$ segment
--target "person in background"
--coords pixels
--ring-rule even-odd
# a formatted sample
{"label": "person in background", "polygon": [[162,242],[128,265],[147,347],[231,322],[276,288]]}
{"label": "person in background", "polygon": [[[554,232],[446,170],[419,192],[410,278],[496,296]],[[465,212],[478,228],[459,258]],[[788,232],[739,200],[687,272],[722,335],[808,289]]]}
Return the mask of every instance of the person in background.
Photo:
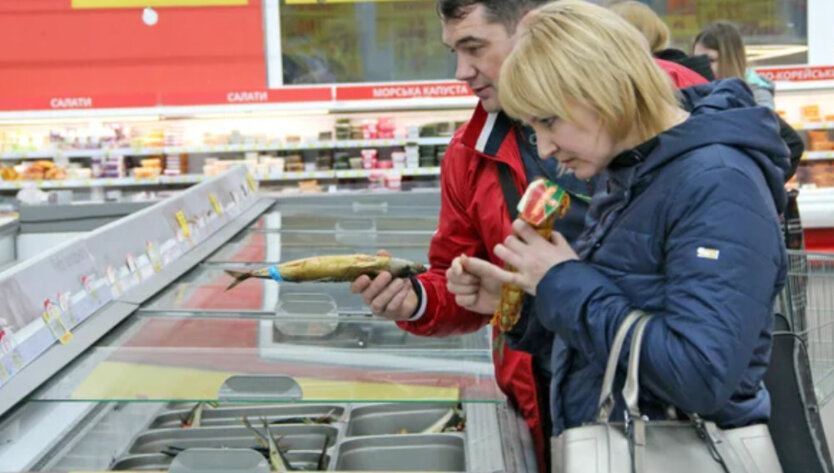
{"label": "person in background", "polygon": [[[740,31],[733,23],[726,21],[718,21],[705,27],[696,37],[693,43],[693,55],[706,55],[709,59],[711,67],[717,79],[738,78],[744,80],[751,89],[755,98],[756,104],[773,110],[775,88],[773,83],[767,79],[758,75],[753,69],[747,67],[746,51]],[[805,149],[804,143],[795,130],[780,118],[780,135],[789,147],[791,151],[791,169],[786,176],[786,181],[792,177],[795,173]]]}
{"label": "person in background", "polygon": [[[640,362],[641,412],[653,419],[665,419],[668,405],[713,421],[723,428],[766,423],[770,414],[770,397],[762,381],[769,360],[774,299],[786,281],[786,259],[778,219],[786,200],[783,185],[788,149],[780,138],[775,114],[755,105],[749,89],[737,78],[681,90],[679,97],[670,89],[668,77],[654,64],[639,33],[616,14],[582,0],[560,0],[533,11],[525,18],[515,49],[505,61],[499,79],[499,100],[509,115],[519,118],[536,130],[540,157],[555,160],[582,180],[604,172],[608,193],[593,199],[589,212],[601,215],[594,225],[588,226],[573,247],[557,231],[549,242],[519,219],[512,224],[516,234],[494,248],[495,255],[519,271],[511,274],[492,262],[470,257],[467,270],[476,287],[453,286],[458,294],[480,294],[467,306],[476,312],[499,282],[516,284],[535,297],[535,313],[543,325],[554,332],[551,397],[553,435],[594,420],[605,366],[614,336],[624,318],[637,308],[655,316],[647,325]],[[619,395],[612,419],[623,419],[624,402]],[[622,367],[629,354],[623,353]]]}
{"label": "person in background", "polygon": [[752,90],[758,105],[774,109],[774,98],[775,88],[773,83],[767,79],[756,74],[754,70],[747,67],[746,51],[740,31],[734,24],[728,21],[718,21],[706,26],[696,37],[693,43],[693,54],[707,56],[716,79],[740,78],[746,82]]}
{"label": "person in background", "polygon": [[715,76],[711,67],[709,58],[705,55],[688,56],[684,51],[669,47],[670,33],[669,28],[657,14],[646,4],[631,0],[621,1],[610,4],[609,9],[616,13],[638,29],[648,42],[651,53],[654,57],[676,63],[691,69],[709,81],[715,80]]}

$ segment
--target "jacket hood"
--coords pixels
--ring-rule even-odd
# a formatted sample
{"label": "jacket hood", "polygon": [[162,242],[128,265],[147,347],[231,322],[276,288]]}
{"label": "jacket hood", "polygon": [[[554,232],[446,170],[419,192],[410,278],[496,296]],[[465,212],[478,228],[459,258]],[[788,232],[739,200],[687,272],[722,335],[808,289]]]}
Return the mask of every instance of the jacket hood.
{"label": "jacket hood", "polygon": [[654,53],[655,57],[677,63],[694,71],[709,81],[715,80],[714,74],[711,68],[709,59],[706,55],[689,56],[684,52],[677,49],[670,48]]}
{"label": "jacket hood", "polygon": [[[728,79],[681,90],[684,108],[691,113],[690,118],[683,123],[662,133],[649,142],[631,151],[642,155],[639,159],[644,162],[636,171],[635,181],[647,178],[656,171],[678,157],[696,149],[716,145],[723,145],[735,148],[754,161],[764,174],[777,208],[780,212],[785,208],[786,198],[784,187],[784,177],[790,168],[790,152],[779,134],[779,125],[775,114],[767,108],[756,106],[752,93],[746,84],[740,79]],[[612,171],[621,161],[619,155],[612,164]]]}

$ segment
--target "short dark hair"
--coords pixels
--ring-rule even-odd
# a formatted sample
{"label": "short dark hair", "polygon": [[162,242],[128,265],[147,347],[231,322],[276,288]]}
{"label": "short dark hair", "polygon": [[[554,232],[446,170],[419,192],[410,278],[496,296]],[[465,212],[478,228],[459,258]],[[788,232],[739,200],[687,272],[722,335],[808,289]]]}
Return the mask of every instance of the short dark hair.
{"label": "short dark hair", "polygon": [[442,20],[456,19],[460,19],[464,17],[468,8],[479,4],[483,5],[486,11],[487,20],[492,23],[500,23],[507,27],[508,31],[513,31],[519,21],[526,12],[554,0],[438,0],[437,5],[437,11]]}

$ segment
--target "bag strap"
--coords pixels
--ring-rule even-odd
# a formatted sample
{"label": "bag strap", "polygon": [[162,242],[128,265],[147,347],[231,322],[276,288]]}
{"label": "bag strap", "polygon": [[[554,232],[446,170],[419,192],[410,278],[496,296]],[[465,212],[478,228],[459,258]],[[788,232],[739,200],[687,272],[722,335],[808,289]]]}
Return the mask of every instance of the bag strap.
{"label": "bag strap", "polygon": [[627,432],[629,436],[632,451],[633,471],[637,473],[646,473],[646,420],[643,419],[639,409],[639,365],[642,342],[646,326],[652,316],[643,314],[635,326],[632,336],[626,381],[622,392],[627,408]]}
{"label": "bag strap", "polygon": [[634,332],[632,336],[626,380],[622,392],[623,397],[630,417],[634,418],[638,418],[642,415],[639,410],[639,363],[643,337],[645,330],[645,326],[652,317],[643,313],[642,316],[635,326]]}
{"label": "bag strap", "polygon": [[520,195],[513,181],[511,171],[509,167],[506,163],[497,160],[496,164],[498,168],[499,179],[507,208],[511,221],[518,219],[518,209],[517,209],[520,199]]}
{"label": "bag strap", "polygon": [[627,334],[633,325],[642,317],[646,315],[642,310],[634,310],[623,319],[613,341],[610,351],[602,384],[602,388],[599,399],[598,408],[597,422],[603,423],[607,423],[614,407],[613,384],[616,373],[618,363]]}

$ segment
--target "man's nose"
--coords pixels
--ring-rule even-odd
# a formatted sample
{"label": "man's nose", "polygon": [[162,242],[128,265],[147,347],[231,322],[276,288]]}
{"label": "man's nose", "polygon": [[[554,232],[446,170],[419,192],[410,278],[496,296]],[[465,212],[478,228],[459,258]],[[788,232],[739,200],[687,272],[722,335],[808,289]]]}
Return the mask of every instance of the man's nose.
{"label": "man's nose", "polygon": [[477,69],[467,60],[458,56],[455,74],[456,79],[462,81],[468,81],[475,78],[477,75]]}

